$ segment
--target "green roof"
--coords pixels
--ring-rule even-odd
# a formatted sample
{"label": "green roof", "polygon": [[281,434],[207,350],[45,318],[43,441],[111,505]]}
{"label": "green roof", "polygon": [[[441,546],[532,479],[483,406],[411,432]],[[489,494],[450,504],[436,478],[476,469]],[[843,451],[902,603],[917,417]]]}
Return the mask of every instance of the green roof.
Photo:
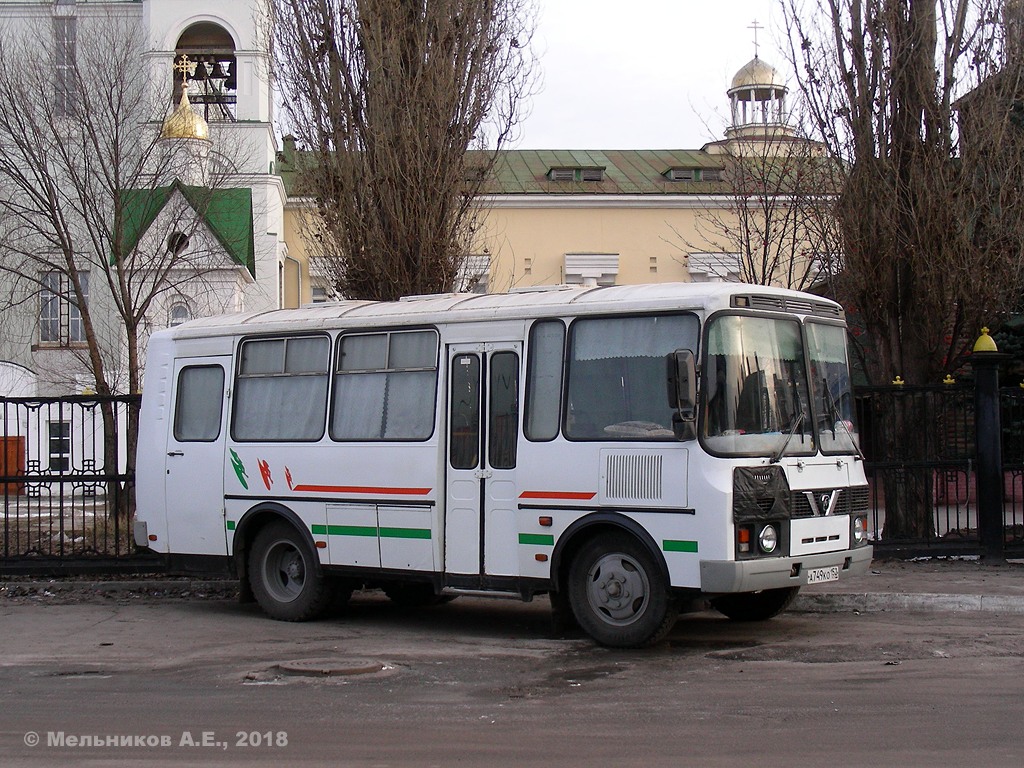
{"label": "green roof", "polygon": [[[719,183],[698,180],[675,182],[665,175],[674,169],[698,170],[723,168],[725,158],[697,150],[507,150],[499,152],[493,171],[481,190],[485,194],[518,195],[562,194],[621,195],[673,195],[704,194],[723,191],[724,187]],[[571,181],[552,180],[552,169],[602,169],[601,181],[583,181],[579,175]]]}
{"label": "green roof", "polygon": [[122,194],[124,222],[124,246],[126,253],[133,250],[174,193],[178,191],[206,224],[231,258],[255,276],[252,190],[247,188],[214,189],[186,185],[176,180],[172,185],[147,189],[126,190]]}
{"label": "green roof", "polygon": [[[577,194],[600,195],[693,195],[727,192],[727,185],[720,182],[703,180],[673,180],[666,175],[674,169],[698,170],[723,168],[728,157],[697,149],[687,150],[504,150],[499,152],[493,169],[484,182],[481,194],[500,195],[558,195]],[[315,162],[314,153],[296,149],[294,138],[286,137],[283,151],[278,153],[275,169],[282,179],[289,195],[302,194],[297,173],[305,163]],[[600,181],[583,181],[582,172],[571,181],[560,181],[551,173],[552,169],[602,170]],[[468,165],[472,167],[472,157],[480,151],[469,151]]]}

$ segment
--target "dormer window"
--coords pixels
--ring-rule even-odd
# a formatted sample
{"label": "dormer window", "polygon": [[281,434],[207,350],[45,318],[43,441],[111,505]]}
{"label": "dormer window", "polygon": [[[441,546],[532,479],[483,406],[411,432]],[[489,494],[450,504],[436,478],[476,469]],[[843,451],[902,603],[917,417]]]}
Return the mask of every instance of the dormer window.
{"label": "dormer window", "polygon": [[558,182],[600,182],[604,180],[605,167],[589,166],[591,167],[553,167],[548,170],[547,177],[549,181]]}
{"label": "dormer window", "polygon": [[722,169],[718,168],[699,168],[675,167],[667,170],[662,174],[668,181],[679,182],[683,181],[690,182],[700,181],[707,182],[722,181]]}
{"label": "dormer window", "polygon": [[690,168],[671,168],[663,174],[669,181],[695,181],[697,178],[698,169]]}

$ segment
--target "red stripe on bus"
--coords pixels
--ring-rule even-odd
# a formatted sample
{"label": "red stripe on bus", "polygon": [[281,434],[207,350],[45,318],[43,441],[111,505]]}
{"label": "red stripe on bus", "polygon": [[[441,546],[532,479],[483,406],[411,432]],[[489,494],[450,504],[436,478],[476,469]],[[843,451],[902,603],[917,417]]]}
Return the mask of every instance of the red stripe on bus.
{"label": "red stripe on bus", "polygon": [[573,500],[588,500],[596,496],[596,492],[578,492],[556,491],[524,491],[519,498],[524,499],[550,499]]}
{"label": "red stripe on bus", "polygon": [[425,495],[431,492],[431,488],[401,488],[379,487],[341,486],[313,485],[296,485],[293,490],[298,491],[324,493],[349,493],[391,495]]}

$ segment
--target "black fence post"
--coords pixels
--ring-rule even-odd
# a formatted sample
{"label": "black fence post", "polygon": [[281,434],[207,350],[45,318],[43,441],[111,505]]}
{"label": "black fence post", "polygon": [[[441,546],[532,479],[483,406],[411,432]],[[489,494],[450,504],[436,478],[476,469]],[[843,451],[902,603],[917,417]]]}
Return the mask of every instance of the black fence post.
{"label": "black fence post", "polygon": [[985,351],[982,341],[989,338],[984,332],[970,359],[975,376],[975,398],[978,526],[980,540],[986,557],[996,560],[1005,560],[1004,482],[1003,477],[999,383],[999,366],[1008,356],[995,351],[995,345],[989,342],[991,351]]}

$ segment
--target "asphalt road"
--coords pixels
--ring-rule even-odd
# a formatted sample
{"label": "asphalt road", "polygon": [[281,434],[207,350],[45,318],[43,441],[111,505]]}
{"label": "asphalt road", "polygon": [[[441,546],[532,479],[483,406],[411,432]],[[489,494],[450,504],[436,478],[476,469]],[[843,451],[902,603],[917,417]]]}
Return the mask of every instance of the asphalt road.
{"label": "asphalt road", "polygon": [[[399,610],[378,595],[360,595],[346,616],[309,624],[274,623],[252,606],[192,595],[183,598],[95,597],[85,600],[0,599],[0,763],[4,766],[91,765],[565,766],[957,766],[1020,766],[1024,753],[1019,737],[1024,711],[1024,615],[987,612],[789,613],[762,624],[736,624],[709,612],[685,616],[665,643],[645,651],[609,651],[580,636],[560,637],[552,633],[546,600],[531,604],[466,598],[433,609]],[[287,674],[281,666],[307,670],[308,674]]]}

